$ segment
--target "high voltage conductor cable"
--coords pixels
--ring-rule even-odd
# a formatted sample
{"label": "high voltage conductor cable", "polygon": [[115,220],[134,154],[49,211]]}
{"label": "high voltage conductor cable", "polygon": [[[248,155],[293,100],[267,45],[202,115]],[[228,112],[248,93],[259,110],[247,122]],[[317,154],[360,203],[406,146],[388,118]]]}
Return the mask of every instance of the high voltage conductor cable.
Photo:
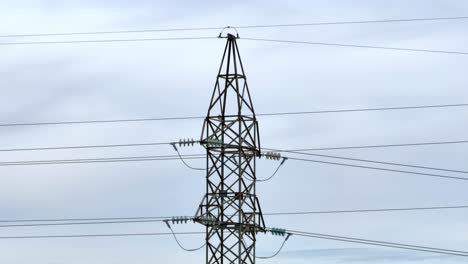
{"label": "high voltage conductor cable", "polygon": [[[180,156],[172,156],[147,156],[125,157],[99,158],[79,159],[57,160],[38,160],[22,161],[0,162],[0,167],[11,166],[22,166],[45,165],[75,164],[103,163],[116,162],[126,162],[149,161],[174,160],[180,160]],[[468,180],[468,178],[444,175],[426,173],[391,169],[358,165],[323,161],[322,161],[289,157],[284,157],[293,160],[306,161],[311,162],[335,165],[351,167],[369,169],[387,171],[419,175],[454,179],[461,180]],[[206,157],[201,154],[192,154],[188,155],[183,155],[184,159],[203,159]]]}
{"label": "high voltage conductor cable", "polygon": [[363,213],[384,212],[407,211],[420,211],[435,210],[458,209],[468,209],[468,205],[463,205],[459,206],[446,206],[424,207],[420,207],[398,208],[394,208],[372,209],[368,209],[346,210],[339,210],[317,211],[290,212],[264,213],[263,215],[274,216],[289,215],[287,216],[294,215],[298,215],[321,214],[332,214]]}
{"label": "high voltage conductor cable", "polygon": [[442,254],[468,257],[468,252],[467,254],[463,253],[454,253],[449,251],[425,249],[416,247],[408,247],[395,245],[391,245],[383,243],[378,243],[368,242],[352,239],[335,238],[333,237],[327,236],[311,235],[307,234],[293,233],[295,236],[299,236],[315,238],[330,240],[345,242],[362,244],[369,245],[385,247],[392,248],[403,249],[408,250],[425,252]]}
{"label": "high voltage conductor cable", "polygon": [[307,236],[319,238],[335,240],[354,243],[368,244],[373,245],[387,247],[392,247],[411,250],[422,251],[437,253],[453,255],[464,256],[468,256],[468,251],[463,251],[447,249],[431,247],[422,246],[405,244],[373,240],[357,238],[331,235],[316,233],[297,231],[286,230],[286,232],[296,235],[301,236]]}
{"label": "high voltage conductor cable", "polygon": [[207,169],[194,167],[188,164],[182,156],[178,150],[176,150],[176,151],[178,155],[178,156],[184,165],[189,168],[193,170],[204,171]]}
{"label": "high voltage conductor cable", "polygon": [[293,40],[282,40],[276,39],[254,38],[245,38],[244,36],[243,40],[257,41],[266,42],[287,43],[292,44],[299,44],[312,45],[325,46],[346,47],[353,48],[376,49],[396,51],[420,52],[429,53],[439,53],[443,54],[462,55],[468,55],[468,52],[460,51],[437,50],[427,49],[405,48],[390,47],[382,46],[361,45],[353,44],[332,43],[320,42],[301,41]]}
{"label": "high voltage conductor cable", "polygon": [[468,181],[468,178],[453,176],[436,174],[419,172],[409,171],[400,170],[384,168],[367,166],[350,164],[333,162],[324,161],[307,159],[288,157],[288,159],[308,162],[326,164],[331,165],[344,166],[349,167],[366,169],[393,172],[401,173],[406,174],[411,174],[424,176],[433,177],[443,178],[455,180],[461,180]]}
{"label": "high voltage conductor cable", "polygon": [[461,173],[468,174],[468,171],[456,170],[451,169],[439,168],[424,166],[415,165],[398,163],[379,161],[364,159],[352,158],[339,156],[318,154],[303,152],[291,150],[280,150],[276,149],[264,148],[266,150],[270,150],[280,152],[290,153],[304,155],[320,157],[331,158],[345,160],[356,161],[370,163],[387,165],[414,168],[430,170],[434,170],[448,172]]}
{"label": "high voltage conductor cable", "polygon": [[350,21],[325,22],[307,23],[285,24],[258,25],[250,26],[235,26],[239,29],[245,28],[243,29],[254,28],[264,28],[287,27],[299,27],[316,26],[339,25],[361,24],[384,23],[407,22],[414,22],[431,21],[454,20],[463,20],[468,19],[468,17],[464,16],[458,17],[450,17],[428,18],[420,18],[398,19],[372,20]]}
{"label": "high voltage conductor cable", "polygon": [[341,113],[358,112],[381,111],[407,110],[427,109],[434,108],[442,108],[463,107],[467,107],[468,104],[443,104],[439,105],[431,105],[409,106],[386,107],[370,108],[344,109],[329,110],[307,111],[289,112],[261,113],[255,115],[257,116],[272,116],[293,115],[297,115],[318,114]]}
{"label": "high voltage conductor cable", "polygon": [[[0,236],[0,239],[40,239],[63,238],[81,238],[104,237],[120,237],[143,236],[172,236],[172,232],[164,233],[161,232],[157,233],[125,233],[115,234],[117,233],[109,234],[86,234],[64,235],[48,235],[26,236]],[[179,232],[175,235],[190,235],[205,234],[205,232]]]}
{"label": "high voltage conductor cable", "polygon": [[291,236],[291,234],[287,234],[280,247],[275,253],[270,256],[255,256],[256,258],[263,259],[270,259],[276,257],[282,250],[284,246],[288,240]]}
{"label": "high voltage conductor cable", "polygon": [[[46,165],[74,164],[106,163],[125,162],[152,161],[180,160],[179,156],[141,156],[139,157],[123,157],[103,158],[81,159],[57,160],[50,160],[24,161],[4,162],[0,162],[0,167],[13,166],[23,166]],[[197,155],[185,155],[185,159],[202,159],[206,157],[202,155]]]}
{"label": "high voltage conductor cable", "polygon": [[265,152],[267,153],[263,153],[262,156],[268,159],[275,160],[281,160],[280,164],[277,167],[273,174],[267,178],[261,179],[254,179],[258,182],[265,182],[271,180],[277,174],[279,170],[283,165],[286,162],[287,158],[285,157],[280,157],[282,156],[278,153],[270,152]]}
{"label": "high voltage conductor cable", "polygon": [[172,228],[168,220],[164,221],[164,222],[171,232],[172,234],[174,239],[178,245],[182,250],[190,252],[197,251],[205,247],[206,243],[204,243],[200,246],[195,248],[191,248],[191,249],[184,247],[180,242]]}
{"label": "high voltage conductor cable", "polygon": [[[61,163],[59,162],[67,163],[65,162],[93,161],[100,160],[98,161],[107,160],[117,160],[142,159],[155,159],[159,158],[164,159],[169,158],[171,159],[178,158],[178,155],[159,155],[155,156],[133,156],[119,157],[97,158],[85,158],[71,159],[67,159],[39,160],[34,160],[18,161],[14,161],[0,162],[0,166],[5,164],[6,165],[14,164],[33,163],[43,163],[56,162]],[[188,154],[183,156],[187,157],[186,158],[203,156],[203,154]]]}
{"label": "high voltage conductor cable", "polygon": [[26,34],[20,34],[0,35],[0,38],[14,38],[37,37],[44,37],[65,36],[88,35],[99,35],[118,34],[141,33],[147,33],[166,32],[189,31],[195,31],[216,30],[220,30],[225,27],[194,27],[192,28],[177,28],[155,29],[129,30],[102,31],[75,32],[48,33]]}
{"label": "high voltage conductor cable", "polygon": [[[170,145],[172,142],[163,143],[159,142],[149,142],[147,143],[135,143],[119,144],[97,145],[88,145],[66,146],[42,147],[16,148],[0,149],[0,152],[32,151],[53,150],[80,149],[104,148],[125,147],[153,146],[160,145]],[[406,147],[422,146],[439,145],[460,144],[464,144],[468,143],[468,141],[441,141],[437,142],[432,142],[410,143],[394,144],[374,145],[370,145],[334,147],[309,148],[301,149],[285,149],[288,151],[311,151],[334,150],[359,149],[378,148]]]}
{"label": "high voltage conductor cable", "polygon": [[[80,159],[58,160],[17,161],[7,162],[0,162],[0,167],[13,166],[23,166],[46,165],[75,164],[103,163],[116,162],[126,162],[149,161],[174,160],[180,160],[180,157],[176,156],[140,156],[138,157],[124,157],[102,158]],[[468,178],[436,174],[391,169],[358,165],[323,161],[290,157],[287,157],[288,159],[302,161],[334,165],[351,167],[368,169],[386,171],[426,176],[462,180],[468,180]],[[193,154],[189,155],[184,155],[184,159],[204,159],[206,156],[199,154]]]}
{"label": "high voltage conductor cable", "polygon": [[[409,211],[428,211],[439,210],[462,209],[468,209],[468,205],[459,205],[457,206],[443,206],[421,207],[393,208],[368,209],[340,210],[312,211],[279,212],[265,213],[263,214],[268,216],[295,215],[322,214],[331,214],[354,213],[369,213],[378,212]],[[66,218],[44,219],[22,219],[0,220],[0,223],[27,223],[60,222],[77,222],[77,224],[83,223],[77,221],[92,221],[89,223],[101,223],[108,221],[116,222],[120,221],[124,223],[133,223],[133,221],[146,220],[158,222],[174,218],[174,216],[138,216],[136,217],[116,217],[112,218],[108,217],[104,218]],[[71,223],[72,226],[75,223]],[[2,225],[5,227],[8,225]]]}
{"label": "high voltage conductor cable", "polygon": [[114,123],[137,122],[160,121],[188,120],[195,119],[203,119],[206,117],[196,116],[187,116],[185,117],[170,117],[148,118],[124,119],[102,120],[94,120],[72,121],[48,122],[21,123],[6,123],[0,124],[0,127],[5,127],[26,126],[34,126],[57,125],[65,125],[86,124],[109,123]]}
{"label": "high voltage conductor cable", "polygon": [[0,149],[0,152],[6,152],[27,151],[33,151],[52,150],[56,150],[77,149],[82,149],[103,148],[128,147],[152,146],[164,145],[168,145],[172,143],[168,142],[166,143],[156,142],[151,142],[149,143],[138,143],[122,144],[118,144],[96,145],[90,145],[72,146],[68,146],[46,147],[42,147],[20,148]]}
{"label": "high voltage conductor cable", "polygon": [[282,166],[286,160],[287,159],[283,159],[283,160],[277,167],[275,171],[274,171],[272,175],[267,178],[263,179],[256,179],[257,182],[265,182],[270,180],[275,177],[279,170]]}
{"label": "high voltage conductor cable", "polygon": [[102,221],[80,222],[74,222],[52,223],[42,223],[20,224],[0,224],[0,228],[22,227],[33,227],[50,226],[54,226],[85,225],[90,225],[111,224],[123,224],[142,223],[163,222],[166,220],[158,219],[149,219],[147,220],[133,220],[111,221]]}
{"label": "high voltage conductor cable", "polygon": [[[132,162],[155,161],[163,161],[176,160],[180,160],[180,158],[142,158],[140,159],[117,159],[119,160],[111,159],[101,159],[85,161],[80,161],[58,162],[52,162],[30,163],[22,163],[4,164],[0,164],[0,167],[15,166],[26,166],[49,165],[60,165],[81,164],[104,163],[111,163]],[[188,157],[184,159],[204,159],[204,157]]]}
{"label": "high voltage conductor cable", "polygon": [[94,218],[65,218],[43,219],[20,219],[4,220],[0,220],[0,223],[14,223],[23,222],[21,223],[28,222],[59,222],[80,221],[112,221],[123,220],[127,221],[134,220],[163,220],[170,219],[173,217],[167,216],[152,216],[144,217],[140,216],[138,217],[116,217]]}
{"label": "high voltage conductor cable", "polygon": [[0,46],[24,45],[37,45],[60,44],[79,44],[102,43],[107,43],[130,42],[135,42],[158,41],[169,41],[192,40],[198,40],[217,39],[217,37],[175,37],[173,38],[152,38],[136,39],[138,38],[130,39],[112,39],[90,40],[81,40],[59,41],[44,41],[22,42],[0,42]]}
{"label": "high voltage conductor cable", "polygon": [[200,168],[194,167],[188,164],[184,159],[180,153],[177,147],[176,148],[176,143],[171,143],[172,146],[176,152],[178,156],[184,165],[189,168],[193,170],[204,171],[206,170],[204,168]]}
{"label": "high voltage conductor cable", "polygon": [[[259,113],[255,116],[277,116],[300,115],[318,114],[341,113],[363,112],[374,111],[383,111],[406,110],[431,109],[467,107],[468,103],[464,103],[462,104],[451,104],[431,105],[409,106],[384,107],[376,108],[367,108],[345,109],[325,110],[307,111],[289,112]],[[146,118],[124,119],[91,120],[68,121],[48,122],[38,122],[16,123],[0,123],[0,127],[32,126],[59,125],[89,124],[108,123],[142,122],[157,121],[170,121],[181,120],[204,119],[206,118],[203,116],[183,116],[179,117],[166,117]]]}
{"label": "high voltage conductor cable", "polygon": [[[380,23],[421,22],[425,21],[464,20],[468,19],[465,15],[456,17],[441,17],[419,18],[395,19],[370,20],[352,21],[319,22],[307,23],[270,24],[258,25],[244,25],[236,26],[234,27],[240,29],[259,28],[267,28],[290,27],[322,26],[329,25],[363,24]],[[144,33],[168,32],[189,31],[221,30],[225,26],[220,26],[218,27],[201,27],[179,28],[146,29],[138,30],[126,30],[104,31],[73,32],[49,33],[25,34],[18,34],[0,35],[0,38],[39,37],[60,36],[89,35],[112,34]]]}
{"label": "high voltage conductor cable", "polygon": [[468,141],[464,140],[462,141],[447,141],[431,142],[409,143],[392,144],[376,145],[368,145],[354,146],[332,147],[313,148],[297,149],[289,149],[287,150],[294,151],[313,151],[332,150],[336,150],[357,149],[382,148],[404,147],[428,146],[433,145],[438,145],[459,144],[464,144],[468,143]]}
{"label": "high voltage conductor cable", "polygon": [[[386,242],[382,241],[369,240],[335,236],[305,232],[297,231],[291,231],[287,230],[287,232],[297,236],[311,237],[325,239],[347,242],[354,243],[367,244],[371,245],[395,248],[411,250],[428,252],[461,256],[468,256],[468,252],[455,250],[437,248],[403,244]],[[0,239],[40,239],[63,238],[80,238],[103,237],[120,237],[143,236],[168,236],[172,235],[172,231],[168,233],[132,233],[110,234],[87,234],[65,235],[49,235],[27,236],[2,236]],[[205,232],[180,232],[174,234],[181,235],[188,235],[205,234]]]}

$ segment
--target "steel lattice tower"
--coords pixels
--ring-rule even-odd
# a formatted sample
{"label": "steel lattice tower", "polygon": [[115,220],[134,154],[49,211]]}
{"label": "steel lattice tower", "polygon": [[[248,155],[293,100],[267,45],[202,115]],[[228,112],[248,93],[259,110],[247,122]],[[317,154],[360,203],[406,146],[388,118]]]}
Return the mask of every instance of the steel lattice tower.
{"label": "steel lattice tower", "polygon": [[256,196],[256,158],[261,154],[258,126],[235,36],[228,33],[225,48],[207,115],[205,119],[200,141],[207,150],[207,160],[206,193],[197,212],[195,220],[206,226],[206,264],[248,264],[255,263],[255,255],[256,233],[265,231],[265,226],[259,202]]}

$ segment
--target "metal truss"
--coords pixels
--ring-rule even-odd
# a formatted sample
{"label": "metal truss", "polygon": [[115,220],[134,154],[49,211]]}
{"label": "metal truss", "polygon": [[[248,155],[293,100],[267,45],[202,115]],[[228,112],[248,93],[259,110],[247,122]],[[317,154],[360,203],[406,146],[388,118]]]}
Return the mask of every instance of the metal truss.
{"label": "metal truss", "polygon": [[258,125],[255,114],[236,40],[236,36],[228,34],[224,53],[206,118],[204,124],[200,141],[206,149],[207,155],[206,164],[207,168],[206,187],[206,193],[196,214],[195,220],[206,226],[206,264],[248,264],[255,263],[255,252],[256,236],[258,232],[265,232],[265,225],[256,192],[256,158],[261,154]]}

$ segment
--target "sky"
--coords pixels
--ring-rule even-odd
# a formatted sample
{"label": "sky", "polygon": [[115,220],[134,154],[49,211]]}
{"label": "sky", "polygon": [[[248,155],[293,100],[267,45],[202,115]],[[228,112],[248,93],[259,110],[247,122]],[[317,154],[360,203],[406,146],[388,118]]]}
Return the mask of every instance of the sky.
{"label": "sky", "polygon": [[[241,38],[262,38],[440,50],[467,51],[467,20],[405,23],[343,25],[265,29],[240,29],[238,42],[252,97],[257,113],[468,103],[467,56],[248,41]],[[0,47],[0,84],[3,89],[0,99],[0,123],[42,122],[178,116],[203,116],[206,112],[224,47],[224,39],[47,45],[13,45]],[[251,1],[12,1],[0,0],[0,35],[225,26],[462,16],[468,14],[468,2],[450,0],[385,1],[381,0]],[[205,190],[204,172],[190,170],[177,160],[168,161],[66,165],[0,167],[0,220],[25,219],[193,215]],[[273,180],[258,184],[257,193],[264,212],[304,211],[466,205],[466,182],[452,180],[288,160]],[[259,118],[262,147],[286,149],[440,141],[466,140],[468,110],[464,108],[347,113]],[[468,247],[467,210],[427,211],[265,217],[267,226],[344,236],[462,250]],[[42,239],[0,239],[0,262],[11,264],[48,264],[204,263],[204,251],[190,253],[182,251],[171,237],[126,237],[122,238]],[[203,120],[180,120],[176,121],[24,127],[0,127],[0,148],[10,148],[179,141],[183,138],[199,138]],[[257,263],[326,264],[346,263],[451,264],[465,263],[464,258],[292,236],[279,257]],[[460,170],[466,170],[467,145],[459,145],[326,151],[326,154]],[[170,145],[152,147],[0,153],[1,161],[159,155],[175,155]],[[162,222],[117,225],[2,228],[0,237],[11,236],[158,232],[169,231]],[[220,30],[129,34],[106,36],[1,38],[0,42],[81,40],[127,38],[216,37]],[[257,244],[258,255],[266,256],[275,252],[283,240],[270,235],[261,235]],[[257,171],[258,178],[270,177],[278,162],[261,159]],[[203,236],[181,236],[180,240],[186,247],[199,247],[204,241]],[[204,231],[200,225],[175,225],[175,231]],[[182,154],[202,153],[202,147],[181,148]],[[191,166],[204,166],[204,161],[192,160]]]}

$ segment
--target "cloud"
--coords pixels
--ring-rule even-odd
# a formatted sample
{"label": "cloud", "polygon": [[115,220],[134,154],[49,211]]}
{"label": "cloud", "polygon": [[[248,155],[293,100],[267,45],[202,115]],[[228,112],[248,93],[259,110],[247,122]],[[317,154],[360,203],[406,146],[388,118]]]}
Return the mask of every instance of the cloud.
{"label": "cloud", "polygon": [[[239,46],[256,111],[260,113],[444,103],[464,103],[468,96],[466,73],[468,62],[461,56],[250,42],[241,38],[249,36],[284,39],[454,50],[464,50],[468,42],[465,21],[358,25],[270,29],[241,29]],[[198,116],[206,113],[225,41],[217,39],[205,41],[152,42],[2,47],[0,114],[1,123],[176,116]],[[293,23],[442,16],[466,13],[468,4],[460,1],[393,1],[293,1],[284,2],[260,1],[221,2],[217,1],[99,1],[4,1],[0,3],[1,30],[4,34],[237,25]],[[205,175],[186,169],[179,161],[0,168],[0,218],[116,217],[156,215],[186,215],[194,212],[205,189]],[[257,191],[264,212],[332,210],[465,204],[468,197],[465,185],[458,182],[414,176],[299,162],[288,160],[273,180],[259,185]],[[317,115],[259,118],[262,146],[272,148],[297,148],[398,143],[466,139],[466,108],[456,109]],[[466,248],[467,211],[462,210],[425,212],[336,215],[319,215],[296,217],[265,217],[268,226],[450,248]],[[35,262],[80,263],[104,263],[155,262],[182,263],[204,261],[204,252],[189,254],[181,253],[170,238],[150,238],[59,240],[0,240],[1,263],[18,264]],[[0,128],[0,148],[177,141],[181,138],[198,138],[202,124],[201,120],[121,124],[87,125],[15,128]],[[405,263],[460,263],[458,259],[398,251],[360,248],[345,249],[346,244],[293,237],[287,244],[287,250],[307,248],[303,251],[285,252],[271,263],[312,263],[374,262]],[[419,148],[333,151],[328,154],[449,168],[463,170],[466,163],[466,145]],[[169,146],[156,147],[19,153],[0,153],[1,161],[175,154]],[[167,231],[163,225],[117,225],[97,227],[1,229],[4,234],[109,233]],[[218,30],[214,31],[119,35],[108,38],[179,36],[217,36]],[[258,163],[258,174],[261,179],[270,175],[278,163],[261,159]],[[257,245],[258,251],[265,252],[276,248],[278,241],[262,234]],[[183,237],[185,244],[196,245],[203,241],[203,237]],[[186,148],[182,154],[201,153],[201,148]],[[199,230],[200,226],[190,225],[180,229]],[[330,250],[309,250],[313,244]],[[86,39],[82,35],[65,39]],[[0,41],[24,41],[18,38]],[[205,163],[193,161],[199,167]],[[105,38],[99,35],[88,39]]]}

